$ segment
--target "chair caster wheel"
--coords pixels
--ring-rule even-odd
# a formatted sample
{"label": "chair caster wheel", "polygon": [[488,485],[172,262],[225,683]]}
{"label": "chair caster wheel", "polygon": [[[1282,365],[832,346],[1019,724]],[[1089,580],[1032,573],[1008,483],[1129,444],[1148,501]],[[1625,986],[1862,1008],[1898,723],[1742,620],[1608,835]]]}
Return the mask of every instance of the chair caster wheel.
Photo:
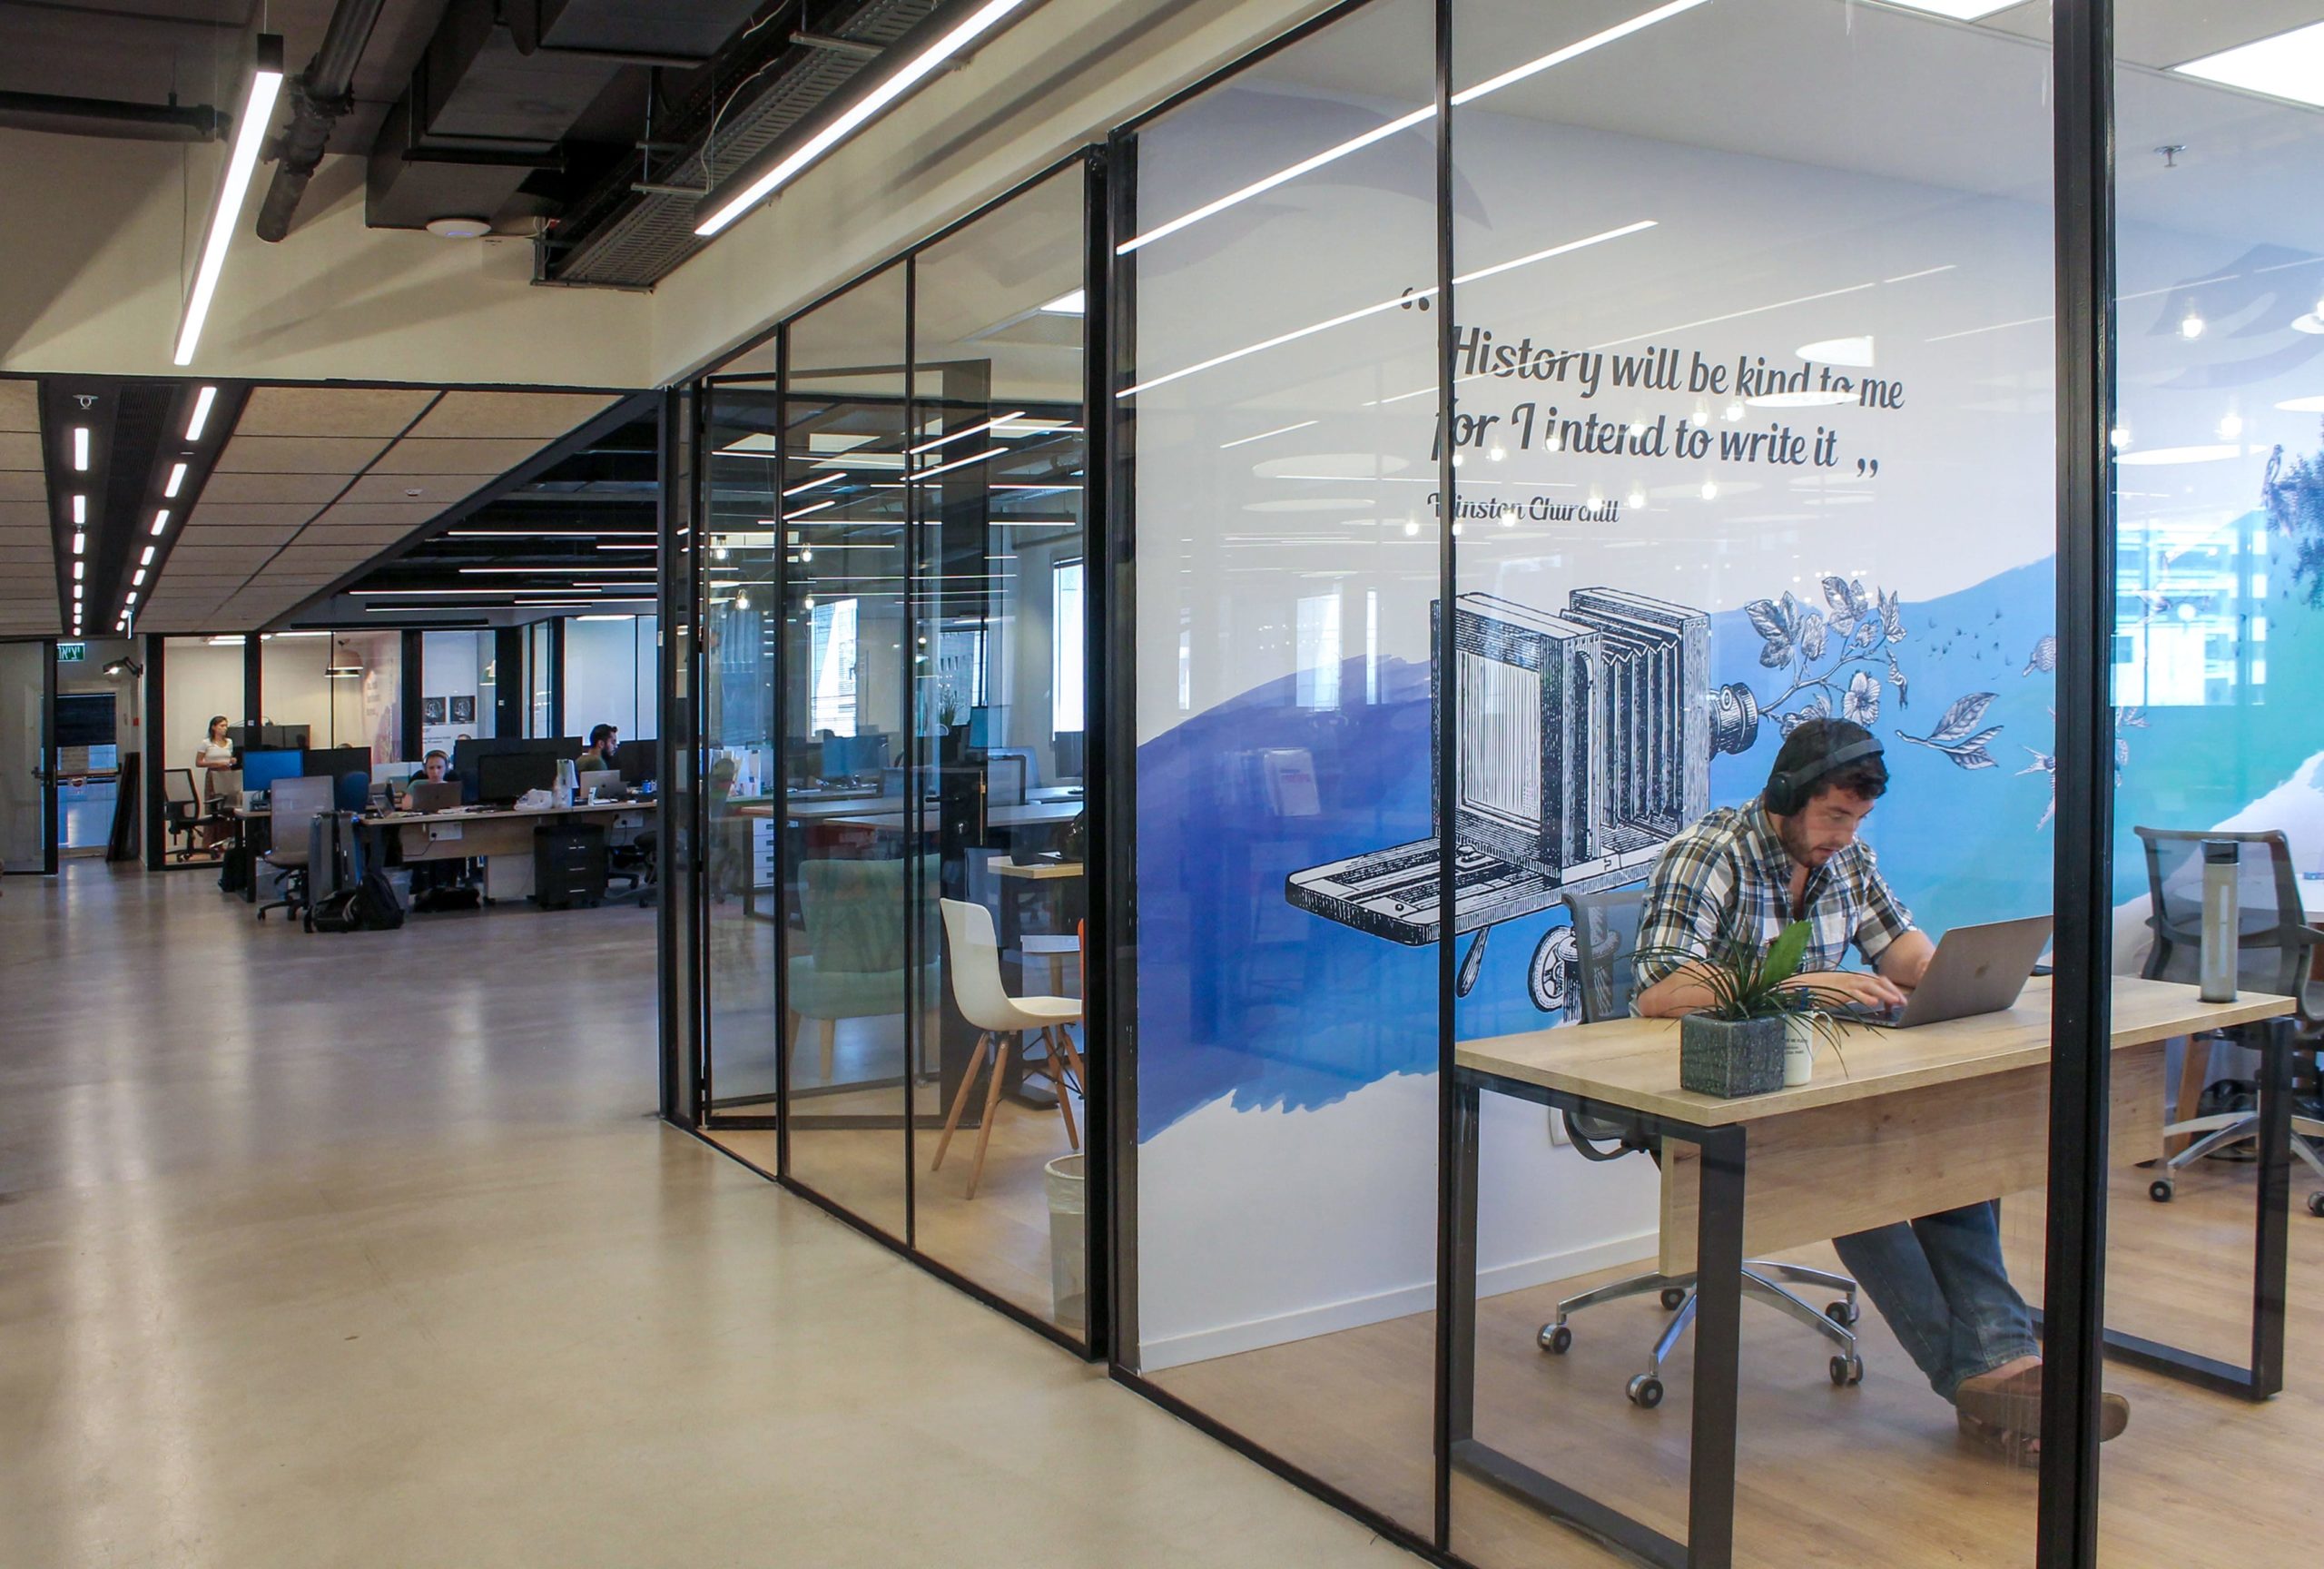
{"label": "chair caster wheel", "polygon": [[1834,1386],[1844,1387],[1860,1384],[1864,1376],[1865,1367],[1861,1355],[1849,1354],[1832,1356],[1829,1364],[1829,1376]]}
{"label": "chair caster wheel", "polygon": [[2170,1179],[2158,1179],[2150,1184],[2149,1191],[2152,1200],[2158,1203],[2167,1203],[2172,1200],[2176,1186]]}
{"label": "chair caster wheel", "polygon": [[2324,1189],[2310,1193],[2306,1205],[2312,1215],[2324,1219]]}
{"label": "chair caster wheel", "polygon": [[1684,1305],[1687,1296],[1686,1289],[1679,1288],[1664,1288],[1659,1294],[1660,1306],[1667,1311],[1677,1311]]}
{"label": "chair caster wheel", "polygon": [[1649,1374],[1633,1377],[1627,1385],[1627,1395],[1632,1403],[1644,1409],[1652,1409],[1660,1404],[1664,1392],[1664,1386],[1658,1377]]}
{"label": "chair caster wheel", "polygon": [[1539,1343],[1543,1350],[1553,1355],[1564,1355],[1572,1345],[1572,1334],[1569,1325],[1554,1324],[1543,1327],[1538,1336]]}
{"label": "chair caster wheel", "polygon": [[1825,1316],[1835,1324],[1844,1327],[1853,1326],[1860,1320],[1861,1313],[1859,1305],[1853,1298],[1845,1298],[1829,1303],[1825,1309]]}

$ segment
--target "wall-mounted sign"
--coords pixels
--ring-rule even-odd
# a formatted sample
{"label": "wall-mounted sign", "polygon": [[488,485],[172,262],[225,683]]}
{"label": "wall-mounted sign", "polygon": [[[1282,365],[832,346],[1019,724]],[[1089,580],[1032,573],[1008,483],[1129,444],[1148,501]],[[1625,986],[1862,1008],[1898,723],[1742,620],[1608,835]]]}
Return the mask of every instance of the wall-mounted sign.
{"label": "wall-mounted sign", "polygon": [[86,644],[79,642],[60,642],[57,646],[57,659],[59,663],[84,663],[86,659]]}

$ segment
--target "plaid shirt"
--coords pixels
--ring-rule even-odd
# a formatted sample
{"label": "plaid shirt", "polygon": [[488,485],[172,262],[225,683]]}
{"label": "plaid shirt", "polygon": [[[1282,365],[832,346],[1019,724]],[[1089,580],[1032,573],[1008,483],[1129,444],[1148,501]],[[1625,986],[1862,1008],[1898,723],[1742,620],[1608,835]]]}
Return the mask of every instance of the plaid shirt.
{"label": "plaid shirt", "polygon": [[[1751,939],[1764,949],[1796,915],[1788,907],[1792,863],[1764,806],[1757,801],[1745,807],[1718,809],[1669,840],[1649,878],[1638,941],[1641,954],[1659,950],[1665,956],[1641,959],[1636,965],[1637,986],[1642,991],[1680,966],[1681,961],[1666,956],[1671,949],[1704,955],[1728,943]],[[1811,923],[1803,972],[1840,969],[1852,942],[1868,964],[1915,926],[1911,916],[1880,874],[1873,850],[1858,840],[1808,874],[1799,916]]]}

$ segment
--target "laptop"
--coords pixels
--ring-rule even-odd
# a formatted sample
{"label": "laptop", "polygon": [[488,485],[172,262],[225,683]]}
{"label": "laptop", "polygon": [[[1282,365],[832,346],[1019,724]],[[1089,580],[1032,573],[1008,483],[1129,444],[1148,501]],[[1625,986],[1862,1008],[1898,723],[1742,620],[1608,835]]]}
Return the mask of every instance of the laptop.
{"label": "laptop", "polygon": [[624,792],[623,776],[617,770],[595,770],[578,773],[577,788],[581,799],[618,797]]}
{"label": "laptop", "polygon": [[457,781],[433,783],[423,780],[413,784],[410,790],[411,808],[415,813],[432,814],[458,811],[462,804],[462,785]]}
{"label": "laptop", "polygon": [[2053,920],[2046,915],[1952,929],[1942,937],[1923,980],[1900,1010],[1863,1011],[1857,1021],[1903,1029],[2003,1011],[2015,1003],[2050,938]]}

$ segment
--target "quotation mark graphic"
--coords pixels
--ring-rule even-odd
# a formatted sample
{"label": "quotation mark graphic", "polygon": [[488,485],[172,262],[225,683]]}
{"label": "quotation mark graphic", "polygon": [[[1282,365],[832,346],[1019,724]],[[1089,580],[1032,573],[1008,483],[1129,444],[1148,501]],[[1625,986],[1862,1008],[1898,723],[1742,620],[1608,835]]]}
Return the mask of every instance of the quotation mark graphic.
{"label": "quotation mark graphic", "polygon": [[1879,470],[1878,459],[1859,459],[1856,462],[1856,473],[1859,478],[1876,478]]}
{"label": "quotation mark graphic", "polygon": [[1408,286],[1400,296],[1400,308],[1408,311],[1413,310],[1416,304],[1419,310],[1425,311],[1431,309],[1431,301],[1425,297],[1415,300],[1411,297],[1414,295],[1417,286]]}

